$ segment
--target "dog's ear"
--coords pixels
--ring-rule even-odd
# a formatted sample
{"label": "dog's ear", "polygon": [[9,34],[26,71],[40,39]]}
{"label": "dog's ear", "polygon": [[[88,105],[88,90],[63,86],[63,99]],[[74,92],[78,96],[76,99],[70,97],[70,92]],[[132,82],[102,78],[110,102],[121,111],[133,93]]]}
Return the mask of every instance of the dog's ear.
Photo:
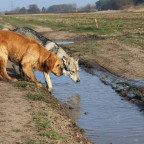
{"label": "dog's ear", "polygon": [[74,60],[77,62],[79,61],[79,57],[77,56],[73,58],[75,59]]}
{"label": "dog's ear", "polygon": [[54,57],[49,57],[46,61],[46,66],[50,72],[52,70],[54,66],[57,59]]}
{"label": "dog's ear", "polygon": [[70,62],[69,63],[69,58],[68,58],[64,56],[63,57],[62,59],[65,66],[68,66]]}

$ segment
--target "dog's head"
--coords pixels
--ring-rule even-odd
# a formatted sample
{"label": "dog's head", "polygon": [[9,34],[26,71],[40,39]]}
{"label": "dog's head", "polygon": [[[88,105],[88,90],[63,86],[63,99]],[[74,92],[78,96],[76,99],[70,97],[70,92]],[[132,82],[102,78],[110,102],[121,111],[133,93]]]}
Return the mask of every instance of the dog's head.
{"label": "dog's head", "polygon": [[79,59],[77,58],[67,57],[63,56],[63,66],[64,64],[63,70],[63,74],[68,76],[75,82],[80,82],[79,72],[79,68],[78,63]]}
{"label": "dog's head", "polygon": [[61,61],[55,54],[51,54],[51,56],[47,59],[45,64],[47,65],[44,67],[47,67],[47,71],[46,69],[47,72],[51,72],[57,76],[61,76],[62,74],[62,67],[61,69],[62,65]]}

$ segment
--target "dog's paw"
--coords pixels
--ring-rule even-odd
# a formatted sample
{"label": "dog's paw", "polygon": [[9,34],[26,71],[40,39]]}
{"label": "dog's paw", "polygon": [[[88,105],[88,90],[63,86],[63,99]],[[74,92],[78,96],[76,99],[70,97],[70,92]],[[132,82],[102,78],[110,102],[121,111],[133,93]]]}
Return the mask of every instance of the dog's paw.
{"label": "dog's paw", "polygon": [[10,81],[14,82],[18,82],[18,80],[17,79],[13,79]]}
{"label": "dog's paw", "polygon": [[37,83],[35,84],[39,87],[43,87],[44,86],[40,83]]}
{"label": "dog's paw", "polygon": [[3,78],[0,74],[0,80],[3,80]]}
{"label": "dog's paw", "polygon": [[48,88],[48,90],[51,94],[52,91],[52,88]]}

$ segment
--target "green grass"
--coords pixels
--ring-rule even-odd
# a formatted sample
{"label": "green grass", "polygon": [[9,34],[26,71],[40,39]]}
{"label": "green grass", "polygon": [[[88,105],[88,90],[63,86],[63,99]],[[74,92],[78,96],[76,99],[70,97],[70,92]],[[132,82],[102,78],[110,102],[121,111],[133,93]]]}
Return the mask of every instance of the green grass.
{"label": "green grass", "polygon": [[[32,28],[34,26],[50,27],[55,28],[60,28],[64,30],[68,30],[76,32],[90,32],[94,34],[100,35],[104,35],[113,34],[117,32],[121,32],[125,30],[132,30],[142,28],[144,28],[144,18],[143,13],[128,13],[124,12],[122,13],[97,13],[77,14],[59,14],[51,15],[53,14],[41,15],[28,15],[4,16],[0,16],[1,20],[0,24],[3,23],[8,23],[16,27],[18,27],[27,26]],[[96,18],[97,18],[99,27],[98,29],[96,28],[94,20]]]}
{"label": "green grass", "polygon": [[133,95],[134,94],[136,98],[142,98],[143,94],[142,92],[136,89],[133,91]]}
{"label": "green grass", "polygon": [[50,122],[38,122],[37,124],[37,128],[40,129],[45,129],[50,128]]}
{"label": "green grass", "polygon": [[43,92],[39,93],[33,93],[29,92],[27,95],[28,98],[32,100],[39,100],[46,101],[46,97],[45,94],[41,93]]}
{"label": "green grass", "polygon": [[23,82],[18,82],[13,85],[16,87],[28,87],[26,86],[30,85],[30,83],[26,81],[21,81]]}
{"label": "green grass", "polygon": [[28,27],[33,28],[35,27],[31,26],[31,24],[27,22],[28,21],[22,18],[18,18],[15,16],[16,17],[12,16],[1,16],[3,22],[1,23],[8,24],[9,24],[15,27]]}
{"label": "green grass", "polygon": [[[37,26],[46,27],[50,27],[56,29],[66,30],[76,32],[86,33],[90,33],[92,35],[98,35],[96,36],[103,35],[110,35],[115,34],[114,38],[115,37],[125,44],[128,45],[136,47],[137,46],[143,47],[144,43],[144,36],[143,38],[144,33],[139,34],[139,31],[142,31],[144,28],[144,13],[141,12],[137,13],[120,12],[117,12],[113,13],[96,13],[76,14],[57,14],[37,15],[20,15],[4,16],[0,16],[0,29],[2,29],[5,24],[9,24],[15,27],[27,27],[34,28]],[[99,27],[97,29],[94,21],[95,17],[98,21],[98,23]],[[93,45],[89,48],[91,52],[95,52],[95,49],[92,49]],[[83,51],[82,49],[83,54],[87,53],[86,49]]]}
{"label": "green grass", "polygon": [[126,44],[127,45],[134,46],[134,47],[138,46],[143,47],[144,43],[144,41],[143,32],[142,34],[140,33],[127,33],[125,34],[119,35],[117,38],[122,42]]}
{"label": "green grass", "polygon": [[41,117],[39,116],[34,116],[33,119],[33,121],[40,121],[41,119]]}
{"label": "green grass", "polygon": [[124,82],[120,82],[116,83],[117,85],[122,86],[127,86],[129,84],[127,82],[123,81]]}
{"label": "green grass", "polygon": [[45,112],[39,112],[38,115],[43,116],[48,116],[49,114]]}
{"label": "green grass", "polygon": [[54,131],[49,131],[51,132],[39,133],[41,134],[39,135],[44,137],[45,136],[51,139],[57,140],[61,139],[65,141],[67,140],[67,137],[65,137]]}
{"label": "green grass", "polygon": [[120,53],[122,54],[118,54],[117,57],[118,57],[128,63],[130,62],[128,61],[131,61],[133,57],[132,54],[130,54]]}
{"label": "green grass", "polygon": [[3,27],[2,24],[1,26],[0,24],[0,31]]}
{"label": "green grass", "polygon": [[22,130],[20,129],[14,129],[13,131],[17,133],[20,132],[22,132]]}
{"label": "green grass", "polygon": [[65,45],[62,45],[66,51],[70,52],[70,54],[77,53],[81,54],[82,55],[88,54],[86,55],[91,54],[103,53],[104,51],[103,46],[101,45],[102,44],[96,41],[88,41],[90,42],[77,43],[73,45],[74,44],[67,44],[65,48]]}

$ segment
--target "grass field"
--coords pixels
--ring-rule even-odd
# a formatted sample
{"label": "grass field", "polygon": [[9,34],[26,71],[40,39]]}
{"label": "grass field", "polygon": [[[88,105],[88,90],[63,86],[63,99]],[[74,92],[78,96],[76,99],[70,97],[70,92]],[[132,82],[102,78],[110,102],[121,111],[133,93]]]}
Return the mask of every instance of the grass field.
{"label": "grass field", "polygon": [[[144,27],[144,13],[124,12],[116,12],[114,13],[95,13],[75,14],[57,14],[37,15],[22,15],[6,16],[2,16],[0,17],[1,21],[0,24],[2,25],[5,23],[9,23],[14,26],[16,27],[25,26],[36,25],[40,25],[46,27],[61,28],[65,30],[68,30],[82,32],[91,32],[94,34],[110,34],[114,33],[117,31],[131,30],[135,29],[139,29]],[[96,30],[94,18],[95,20],[95,17],[98,21],[99,28],[97,29]]]}
{"label": "grass field", "polygon": [[[21,27],[25,26],[27,27],[34,28],[35,26],[50,27],[56,29],[68,30],[69,31],[85,33],[89,33],[92,35],[111,35],[116,36],[121,40],[125,39],[124,40],[125,43],[129,44],[143,45],[144,43],[142,42],[144,34],[144,13],[140,12],[139,13],[133,12],[116,12],[106,13],[103,12],[99,13],[94,13],[74,14],[57,14],[37,15],[20,15],[4,16],[0,16],[0,28],[2,28],[4,24],[9,24],[15,27]],[[95,23],[95,17],[98,21],[98,28],[96,28]]]}

